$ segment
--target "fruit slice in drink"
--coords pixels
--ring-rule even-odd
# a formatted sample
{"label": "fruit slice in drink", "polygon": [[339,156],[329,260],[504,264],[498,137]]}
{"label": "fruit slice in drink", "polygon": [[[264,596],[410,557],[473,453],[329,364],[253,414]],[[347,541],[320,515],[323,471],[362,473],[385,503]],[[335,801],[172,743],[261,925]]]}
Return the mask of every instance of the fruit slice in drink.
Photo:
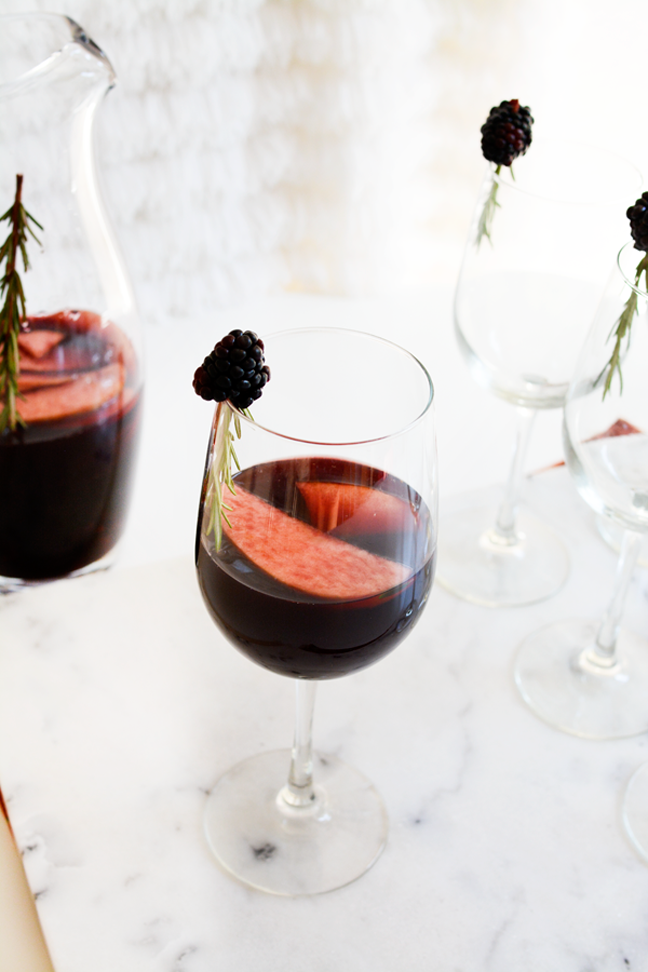
{"label": "fruit slice in drink", "polygon": [[[223,492],[231,527],[223,523],[223,543],[217,553],[204,518],[196,553],[200,589],[214,620],[231,641],[252,660],[279,674],[308,678],[334,678],[367,667],[395,648],[416,622],[427,599],[434,573],[434,544],[429,527],[429,513],[417,493],[402,482],[375,469],[334,459],[302,457],[246,468],[234,478],[236,496]],[[350,499],[363,500],[359,508],[391,510],[392,516],[384,516],[380,531],[341,539],[338,534],[353,516],[329,533],[310,524],[306,495],[333,498],[332,506],[357,509]],[[396,523],[393,512],[408,510],[408,534],[382,532],[386,525]],[[358,483],[380,483],[380,489],[367,487],[367,492],[345,489]],[[327,521],[326,502],[316,504]],[[379,516],[370,517],[373,529]],[[314,490],[303,489],[312,482]]]}
{"label": "fruit slice in drink", "polygon": [[351,600],[378,595],[405,582],[412,574],[411,568],[368,552],[334,537],[283,512],[237,485],[236,493],[225,498],[232,510],[227,514],[230,524],[224,523],[224,534],[254,565],[290,588],[318,597],[339,600]]}
{"label": "fruit slice in drink", "polygon": [[405,501],[394,495],[375,488],[347,483],[308,481],[295,484],[307,505],[311,523],[319,529],[327,532],[335,530],[337,536],[358,536],[374,533],[393,533],[411,528],[412,520],[412,509]]}

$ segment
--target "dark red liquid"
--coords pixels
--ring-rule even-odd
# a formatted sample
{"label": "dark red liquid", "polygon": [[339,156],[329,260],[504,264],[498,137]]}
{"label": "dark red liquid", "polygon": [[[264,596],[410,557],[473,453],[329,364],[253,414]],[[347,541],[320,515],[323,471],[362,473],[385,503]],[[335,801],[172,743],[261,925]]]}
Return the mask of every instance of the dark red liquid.
{"label": "dark red liquid", "polygon": [[197,542],[197,571],[202,594],[213,619],[230,640],[253,661],[277,673],[294,677],[321,679],[342,676],[368,666],[390,652],[411,631],[427,601],[434,576],[435,544],[430,515],[417,493],[398,480],[370,467],[334,460],[321,458],[282,461],[246,469],[234,480],[278,508],[308,522],[310,517],[295,483],[306,481],[349,483],[372,487],[402,497],[413,511],[406,528],[396,533],[381,529],[380,521],[370,533],[352,538],[353,545],[412,568],[412,576],[397,587],[374,596],[351,600],[333,600],[308,594],[286,586],[250,562],[225,536],[217,556],[210,539],[202,537],[200,521]]}
{"label": "dark red liquid", "polygon": [[0,576],[30,580],[41,580],[65,575],[93,563],[110,551],[122,533],[131,485],[139,426],[140,408],[135,361],[130,345],[113,324],[103,330],[97,317],[86,312],[62,312],[55,315],[30,319],[30,334],[40,330],[64,336],[51,351],[34,359],[21,351],[21,374],[26,397],[17,404],[28,420],[27,427],[4,432],[0,438]]}

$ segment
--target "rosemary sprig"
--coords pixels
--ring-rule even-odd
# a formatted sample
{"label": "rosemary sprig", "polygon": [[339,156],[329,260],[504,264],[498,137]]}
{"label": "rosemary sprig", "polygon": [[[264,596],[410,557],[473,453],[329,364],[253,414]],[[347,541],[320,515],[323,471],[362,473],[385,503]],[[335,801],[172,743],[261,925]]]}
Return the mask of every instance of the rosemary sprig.
{"label": "rosemary sprig", "polygon": [[[626,341],[626,353],[630,345],[632,323],[638,309],[638,296],[635,290],[632,290],[623,310],[611,331],[608,340],[614,335],[615,343],[610,358],[596,379],[596,385],[605,374],[603,401],[610,390],[615,370],[618,374],[621,393],[623,389],[623,380],[621,368],[622,350],[622,342]],[[641,276],[645,273],[646,279],[646,287],[648,291],[648,253],[645,253],[638,265],[635,274],[635,285],[639,286]]]}
{"label": "rosemary sprig", "polygon": [[516,159],[525,154],[532,141],[532,128],[534,121],[529,108],[521,106],[518,99],[511,99],[491,108],[485,123],[481,127],[481,144],[482,154],[487,161],[496,166],[489,195],[485,203],[478,223],[476,245],[478,249],[484,236],[491,242],[491,228],[496,209],[500,206],[497,201],[498,179],[503,165],[509,167],[513,178],[512,164]]}
{"label": "rosemary sprig", "polygon": [[[231,527],[227,514],[232,508],[223,500],[223,486],[227,487],[231,494],[235,496],[235,490],[232,473],[232,463],[240,472],[240,466],[234,445],[235,439],[241,438],[241,425],[239,415],[231,409],[227,402],[223,402],[218,405],[215,423],[215,436],[214,453],[209,473],[207,491],[205,499],[205,511],[209,519],[206,531],[206,536],[213,532],[216,552],[221,548],[223,531],[222,523],[223,519]],[[249,409],[242,409],[241,413],[252,421],[252,416]],[[234,421],[234,434],[231,429],[232,417]]]}
{"label": "rosemary sprig", "polygon": [[21,201],[23,176],[17,174],[15,199],[12,205],[0,218],[0,222],[7,221],[11,228],[9,235],[0,248],[0,265],[6,261],[4,274],[0,280],[0,301],[4,296],[4,303],[0,310],[0,399],[3,405],[0,415],[0,434],[8,426],[13,432],[18,424],[25,426],[24,421],[17,410],[16,399],[22,397],[18,387],[18,378],[20,371],[20,359],[18,341],[22,322],[26,317],[26,306],[24,292],[17,266],[19,252],[22,257],[24,272],[30,268],[26,246],[29,233],[40,246],[40,241],[36,236],[30,223],[42,230],[41,224],[25,210]]}
{"label": "rosemary sprig", "polygon": [[488,197],[481,212],[477,231],[476,246],[479,247],[483,238],[486,237],[492,245],[491,234],[490,236],[494,216],[496,210],[500,205],[497,201],[497,192],[499,184],[497,180],[501,170],[501,165],[497,165],[494,175],[490,192]]}

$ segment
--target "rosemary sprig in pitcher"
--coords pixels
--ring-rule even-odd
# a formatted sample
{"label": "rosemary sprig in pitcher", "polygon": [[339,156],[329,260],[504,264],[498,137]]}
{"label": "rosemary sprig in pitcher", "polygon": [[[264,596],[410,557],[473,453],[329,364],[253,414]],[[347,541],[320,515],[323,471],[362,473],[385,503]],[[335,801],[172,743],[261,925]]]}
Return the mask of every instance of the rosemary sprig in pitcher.
{"label": "rosemary sprig in pitcher", "polygon": [[18,378],[20,371],[20,359],[18,341],[22,322],[26,317],[26,306],[24,292],[17,266],[19,253],[22,257],[24,272],[30,268],[26,246],[29,234],[40,244],[31,224],[42,230],[42,226],[22,205],[22,191],[23,175],[17,175],[15,199],[11,206],[0,218],[0,222],[7,221],[10,226],[10,233],[0,248],[0,266],[5,263],[4,273],[0,281],[0,300],[4,299],[0,312],[0,400],[2,404],[0,415],[0,434],[8,427],[13,431],[18,424],[25,425],[17,409],[17,399],[21,397],[18,386]]}

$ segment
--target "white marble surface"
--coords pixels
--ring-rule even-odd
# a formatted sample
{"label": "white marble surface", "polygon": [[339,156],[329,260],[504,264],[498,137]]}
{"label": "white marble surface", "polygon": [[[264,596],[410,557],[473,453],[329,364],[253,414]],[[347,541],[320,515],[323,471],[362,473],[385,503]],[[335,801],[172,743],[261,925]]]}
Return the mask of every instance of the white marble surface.
{"label": "white marble surface", "polygon": [[[515,648],[526,634],[557,618],[598,615],[610,591],[616,557],[601,541],[564,468],[542,473],[527,481],[526,501],[563,533],[574,563],[567,585],[555,598],[533,607],[495,611],[466,604],[436,587],[420,625],[393,655],[358,675],[320,685],[315,722],[316,748],[334,753],[366,772],[384,796],[391,822],[389,844],[372,871],[345,889],[312,899],[279,899],[246,889],[221,872],[210,856],[200,828],[205,793],[222,771],[246,755],[291,744],[292,685],[242,658],[215,630],[201,602],[191,564],[193,522],[209,416],[185,389],[187,376],[180,373],[208,332],[215,340],[236,318],[265,331],[335,312],[336,323],[385,329],[422,356],[435,378],[445,510],[462,484],[479,487],[503,475],[513,411],[474,387],[455,351],[448,319],[448,293],[422,298],[395,320],[389,305],[287,299],[230,313],[186,331],[170,322],[149,337],[149,399],[140,476],[121,566],[110,572],[6,597],[0,604],[0,778],[56,972],[302,972],[395,972],[528,972],[640,972],[648,969],[648,871],[629,845],[620,826],[620,799],[625,781],[648,756],[647,737],[606,743],[585,742],[554,731],[527,711],[514,689],[511,671]],[[648,577],[638,571],[626,612],[627,626],[645,632],[648,620]],[[530,468],[560,457],[555,416],[540,423]]]}
{"label": "white marble surface", "polygon": [[[190,558],[178,558],[46,587],[6,600],[2,606],[3,656],[0,684],[0,774],[52,957],[57,972],[257,970],[429,970],[638,970],[648,968],[648,874],[619,829],[619,798],[624,782],[648,753],[646,738],[593,744],[556,733],[528,714],[513,688],[510,665],[519,639],[546,621],[574,614],[595,615],[610,586],[615,558],[600,542],[562,469],[536,479],[529,488],[533,507],[544,511],[563,530],[574,557],[573,577],[561,594],[540,607],[496,612],[464,604],[437,588],[420,626],[396,653],[360,675],[320,685],[315,731],[317,746],[362,768],[381,790],[391,819],[390,843],[373,870],[347,889],[307,901],[276,899],[242,888],[219,870],[210,857],[200,827],[205,793],[224,769],[247,754],[288,745],[291,737],[292,685],[240,657],[216,632],[200,602]],[[631,595],[628,622],[643,631],[648,619],[645,577],[640,574]]]}

